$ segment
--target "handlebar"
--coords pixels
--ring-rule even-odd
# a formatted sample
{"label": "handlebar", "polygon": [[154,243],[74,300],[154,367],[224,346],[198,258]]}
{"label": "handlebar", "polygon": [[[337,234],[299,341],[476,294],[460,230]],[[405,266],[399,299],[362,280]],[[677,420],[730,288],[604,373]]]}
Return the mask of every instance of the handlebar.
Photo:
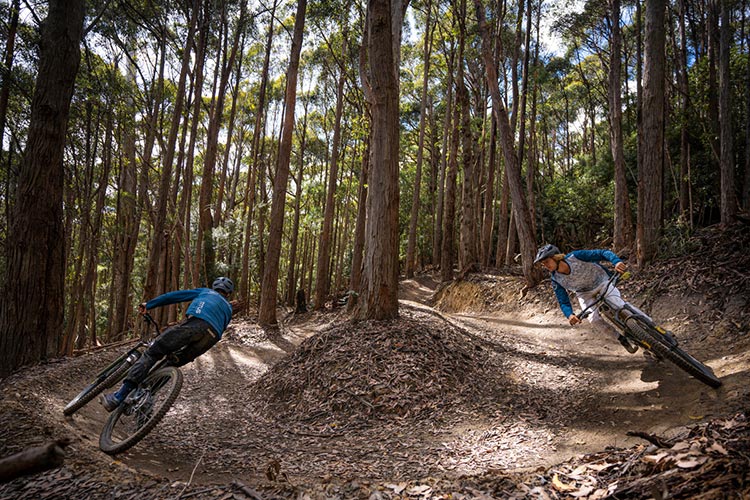
{"label": "handlebar", "polygon": [[154,327],[157,337],[160,333],[160,328],[156,320],[147,312],[146,312],[142,314],[143,317],[146,322],[151,324]]}

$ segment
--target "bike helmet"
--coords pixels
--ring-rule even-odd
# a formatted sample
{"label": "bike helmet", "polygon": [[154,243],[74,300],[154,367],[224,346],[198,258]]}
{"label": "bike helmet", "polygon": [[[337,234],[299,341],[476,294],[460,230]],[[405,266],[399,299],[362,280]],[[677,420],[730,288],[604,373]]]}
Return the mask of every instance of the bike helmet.
{"label": "bike helmet", "polygon": [[234,289],[234,285],[231,279],[224,277],[220,277],[215,279],[212,285],[212,289],[216,291],[221,291],[227,294],[227,295],[233,293]]}
{"label": "bike helmet", "polygon": [[534,260],[534,264],[538,263],[545,259],[561,253],[561,252],[557,246],[550,244],[546,244],[538,249],[536,256]]}

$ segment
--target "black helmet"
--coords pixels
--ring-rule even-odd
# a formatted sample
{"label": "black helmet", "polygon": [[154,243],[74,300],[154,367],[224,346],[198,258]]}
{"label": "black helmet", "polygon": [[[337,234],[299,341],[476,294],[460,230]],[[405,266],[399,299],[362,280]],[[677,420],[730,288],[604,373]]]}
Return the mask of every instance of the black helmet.
{"label": "black helmet", "polygon": [[546,244],[538,249],[536,256],[534,260],[534,264],[538,263],[545,259],[561,253],[558,247],[554,245],[550,244]]}
{"label": "black helmet", "polygon": [[231,279],[224,277],[219,277],[214,280],[212,285],[212,289],[216,291],[221,291],[227,294],[233,293],[234,289],[234,285]]}

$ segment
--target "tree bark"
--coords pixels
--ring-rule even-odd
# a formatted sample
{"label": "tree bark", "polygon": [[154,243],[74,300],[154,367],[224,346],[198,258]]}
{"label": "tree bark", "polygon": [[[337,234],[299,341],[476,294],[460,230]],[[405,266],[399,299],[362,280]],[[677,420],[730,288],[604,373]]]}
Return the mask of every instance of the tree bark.
{"label": "tree bark", "polygon": [[276,313],[280,252],[282,239],[286,193],[289,173],[294,123],[294,114],[296,101],[298,72],[305,20],[306,0],[299,0],[297,5],[289,66],[287,74],[285,101],[285,112],[276,173],[273,184],[273,195],[266,262],[264,269],[261,290],[261,296],[258,321],[261,325],[268,326],[277,324]]}
{"label": "tree bark", "polygon": [[365,231],[365,251],[363,265],[363,280],[361,298],[358,303],[357,318],[373,320],[395,318],[398,314],[398,280],[399,270],[398,223],[399,189],[398,167],[399,159],[399,90],[398,73],[400,57],[400,42],[403,12],[409,0],[369,0],[367,8],[367,44],[369,80],[364,86],[371,85],[367,94],[372,113],[370,180],[367,202],[367,223]]}
{"label": "tree bark", "polygon": [[642,116],[641,144],[642,159],[639,165],[637,245],[638,265],[642,267],[655,258],[662,229],[664,143],[665,41],[666,37],[664,25],[665,13],[665,0],[647,0],[645,18],[645,57],[643,91],[643,108],[649,111]]}
{"label": "tree bark", "polygon": [[18,367],[41,360],[56,353],[63,323],[65,262],[63,234],[63,165],[67,123],[76,75],[79,67],[85,5],[82,0],[50,0],[48,15],[43,27],[37,83],[32,101],[28,138],[18,181],[16,206],[9,224],[8,247],[8,265],[3,299],[0,304],[0,377],[4,377]]}
{"label": "tree bark", "polygon": [[[462,154],[463,178],[461,196],[461,212],[459,238],[460,238],[459,267],[462,276],[471,271],[476,269],[478,263],[477,236],[476,192],[475,188],[477,172],[474,150],[474,139],[471,124],[469,93],[466,85],[463,64],[457,64],[456,95],[458,106],[461,112],[458,124],[461,138]],[[465,0],[460,0],[459,28],[459,49],[458,62],[464,61],[464,49],[466,34],[465,19],[466,7]]]}

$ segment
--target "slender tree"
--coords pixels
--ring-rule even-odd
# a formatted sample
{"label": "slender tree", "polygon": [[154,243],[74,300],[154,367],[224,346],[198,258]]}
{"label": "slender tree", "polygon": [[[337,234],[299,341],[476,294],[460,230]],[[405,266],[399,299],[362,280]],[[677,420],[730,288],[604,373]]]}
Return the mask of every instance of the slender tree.
{"label": "slender tree", "polygon": [[261,289],[261,296],[258,321],[261,325],[268,326],[277,324],[276,313],[280,254],[283,228],[285,203],[289,172],[294,124],[294,115],[297,91],[297,84],[299,64],[306,10],[307,0],[299,0],[297,6],[289,65],[287,73],[285,100],[285,110],[281,141],[279,149],[278,161],[273,186],[273,196],[269,232],[268,245]]}
{"label": "slender tree", "polygon": [[513,204],[513,210],[521,248],[521,254],[523,270],[528,286],[535,286],[540,279],[539,272],[533,268],[533,261],[536,250],[536,241],[532,228],[531,218],[524,195],[521,177],[521,169],[519,164],[510,121],[499,90],[496,65],[492,56],[491,43],[487,28],[484,7],[480,0],[474,0],[482,43],[482,50],[486,71],[486,76],[491,98],[492,108],[498,123],[509,186]]}
{"label": "slender tree", "polygon": [[422,166],[424,159],[425,137],[427,106],[427,99],[432,41],[431,17],[432,1],[428,0],[425,6],[426,14],[423,56],[424,66],[420,104],[420,114],[415,177],[410,214],[405,270],[406,278],[412,278],[414,274],[416,263],[415,255],[416,251],[417,228],[420,205]]}
{"label": "slender tree", "polygon": [[611,23],[610,52],[608,74],[609,90],[608,88],[610,135],[610,148],[613,158],[615,173],[615,190],[614,239],[614,246],[617,251],[621,251],[629,246],[632,242],[631,219],[629,198],[627,184],[622,127],[621,66],[622,51],[621,45],[620,11],[621,12],[620,0],[609,0]]}
{"label": "slender tree", "polygon": [[721,192],[720,199],[721,223],[730,224],[736,221],[737,211],[737,201],[735,181],[735,163],[733,145],[732,118],[731,113],[731,80],[730,69],[731,31],[730,0],[719,0],[721,5],[720,50],[719,79],[720,152],[720,160]]}
{"label": "slender tree", "polygon": [[[328,173],[328,183],[327,187],[322,231],[321,231],[316,275],[315,308],[319,310],[323,308],[330,292],[330,274],[332,229],[334,220],[335,198],[337,187],[337,180],[339,167],[343,106],[344,102],[344,85],[346,81],[346,70],[343,66],[339,68],[339,76],[336,87],[336,102],[333,129],[330,166]],[[345,28],[342,38],[342,57],[347,53],[347,31]]]}

